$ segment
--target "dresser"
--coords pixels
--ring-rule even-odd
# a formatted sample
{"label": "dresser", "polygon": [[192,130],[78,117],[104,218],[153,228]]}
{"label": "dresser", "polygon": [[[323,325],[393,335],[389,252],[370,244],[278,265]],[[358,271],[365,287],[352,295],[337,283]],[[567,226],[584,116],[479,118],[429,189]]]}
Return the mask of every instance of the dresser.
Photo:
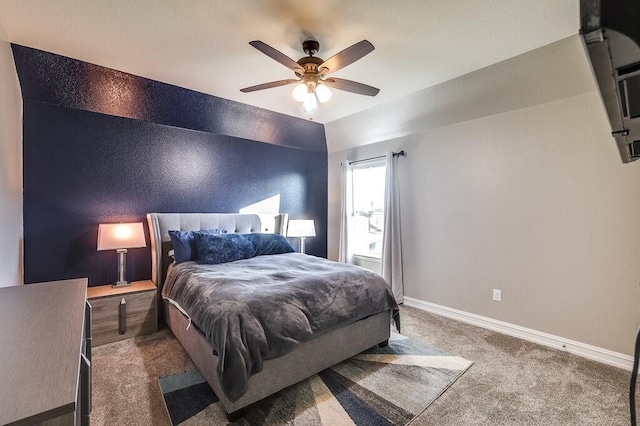
{"label": "dresser", "polygon": [[0,425],[29,425],[38,423],[47,426],[88,424],[90,407],[90,309],[86,303],[86,278],[53,282],[0,288]]}

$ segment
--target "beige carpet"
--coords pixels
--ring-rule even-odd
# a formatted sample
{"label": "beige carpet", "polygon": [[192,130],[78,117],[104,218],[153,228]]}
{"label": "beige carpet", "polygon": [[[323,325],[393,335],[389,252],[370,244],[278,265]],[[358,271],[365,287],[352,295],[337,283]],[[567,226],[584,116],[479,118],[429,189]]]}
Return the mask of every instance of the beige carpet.
{"label": "beige carpet", "polygon": [[[629,425],[628,394],[629,372],[594,362],[572,355],[410,308],[401,308],[403,334],[422,342],[439,347],[449,353],[472,360],[476,363],[441,397],[416,419],[412,425]],[[94,348],[93,375],[93,409],[91,420],[93,425],[169,425],[157,379],[158,377],[194,369],[193,364],[170,331],[165,329],[154,334]]]}

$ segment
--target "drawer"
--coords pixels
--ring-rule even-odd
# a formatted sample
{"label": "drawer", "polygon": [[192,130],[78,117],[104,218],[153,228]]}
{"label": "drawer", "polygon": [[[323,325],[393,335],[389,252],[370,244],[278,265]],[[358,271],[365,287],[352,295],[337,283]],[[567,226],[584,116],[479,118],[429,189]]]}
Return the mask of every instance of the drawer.
{"label": "drawer", "polygon": [[[147,291],[145,292],[122,294],[98,298],[89,300],[92,306],[93,320],[92,330],[93,334],[93,345],[99,345],[150,333],[157,330],[156,301],[156,291]],[[124,298],[126,309],[125,333],[120,332],[119,310],[120,303]]]}

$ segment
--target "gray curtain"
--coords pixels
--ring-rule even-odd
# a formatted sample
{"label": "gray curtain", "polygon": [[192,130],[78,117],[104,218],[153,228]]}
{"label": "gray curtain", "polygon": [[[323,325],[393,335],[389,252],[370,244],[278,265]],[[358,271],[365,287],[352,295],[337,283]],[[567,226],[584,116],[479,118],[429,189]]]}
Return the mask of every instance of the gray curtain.
{"label": "gray curtain", "polygon": [[353,191],[352,178],[353,168],[349,161],[344,161],[342,164],[342,184],[341,213],[340,234],[339,257],[339,261],[345,263],[353,263],[353,253],[349,246],[350,233],[352,229],[351,223],[353,216],[353,202],[352,189]]}
{"label": "gray curtain", "polygon": [[394,156],[392,152],[388,152],[386,156],[386,169],[385,192],[383,243],[382,247],[381,266],[382,275],[387,281],[391,285],[392,291],[398,303],[403,303],[404,290],[403,285],[401,224],[400,219],[400,204],[397,163],[399,158]]}

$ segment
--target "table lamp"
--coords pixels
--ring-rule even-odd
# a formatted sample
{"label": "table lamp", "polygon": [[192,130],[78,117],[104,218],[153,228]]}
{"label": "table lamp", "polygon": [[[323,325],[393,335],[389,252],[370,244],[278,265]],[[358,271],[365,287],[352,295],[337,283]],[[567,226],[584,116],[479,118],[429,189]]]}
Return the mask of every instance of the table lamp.
{"label": "table lamp", "polygon": [[134,223],[99,224],[97,248],[98,251],[107,250],[116,250],[118,257],[118,281],[111,287],[121,287],[131,285],[126,280],[126,254],[128,248],[137,248],[146,247],[146,243],[142,221]]}
{"label": "table lamp", "polygon": [[305,238],[307,237],[316,236],[314,224],[314,220],[289,220],[288,226],[287,237],[298,237],[301,239],[300,248],[300,252],[303,253],[305,252]]}

